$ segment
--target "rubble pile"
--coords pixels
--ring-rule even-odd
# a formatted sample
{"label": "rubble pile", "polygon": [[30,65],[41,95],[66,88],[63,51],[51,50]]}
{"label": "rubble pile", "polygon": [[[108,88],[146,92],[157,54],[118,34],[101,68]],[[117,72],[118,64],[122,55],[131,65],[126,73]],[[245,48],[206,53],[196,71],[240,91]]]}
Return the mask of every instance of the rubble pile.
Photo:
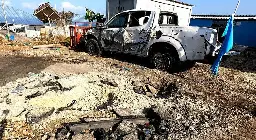
{"label": "rubble pile", "polygon": [[[118,123],[109,130],[96,129],[88,129],[94,133],[98,133],[99,130],[102,135],[106,137],[121,138],[135,137],[150,138],[195,139],[202,137],[220,129],[232,131],[230,130],[236,126],[228,121],[232,120],[244,119],[240,115],[246,113],[251,117],[254,116],[248,112],[242,112],[234,108],[230,110],[226,111],[213,101],[205,101],[199,98],[194,97],[186,93],[180,86],[173,83],[162,85],[168,87],[161,87],[155,88],[149,84],[140,82],[140,80],[134,77],[130,77],[125,73],[117,75],[101,72],[90,72],[85,74],[73,75],[57,75],[43,72],[38,74],[29,73],[28,77],[20,79],[14,82],[9,83],[0,89],[1,101],[1,113],[8,112],[3,120],[12,120],[12,122],[25,122],[29,127],[32,134],[22,133],[17,136],[30,136],[32,139],[35,130],[39,130],[43,133],[53,133],[50,128],[47,128],[52,121],[61,120],[58,124],[72,122],[79,122],[79,118],[107,118],[112,119],[120,117],[139,116],[143,116],[148,119],[149,123],[134,125],[134,122],[130,122],[128,126],[124,125]],[[8,138],[16,138],[11,130],[7,129],[4,134]],[[235,116],[227,117],[230,112]],[[70,136],[78,137],[70,132]],[[232,126],[226,126],[222,124],[228,124]],[[96,112],[91,114],[89,112]]]}
{"label": "rubble pile", "polygon": [[[49,72],[49,68],[39,74],[29,73],[27,77],[19,79],[0,88],[0,97],[1,129],[5,138],[16,139],[14,138],[48,139],[52,138],[57,139],[67,138],[78,139],[107,139],[210,139],[224,139],[255,138],[256,94],[256,76],[254,66],[255,50],[248,50],[239,56],[233,56],[228,58],[222,62],[218,77],[213,77],[209,71],[210,65],[198,63],[188,70],[171,74],[147,68],[143,66],[108,58],[92,57],[83,52],[74,52],[65,47],[57,46],[42,45],[38,46],[19,48],[14,46],[3,48],[12,50],[2,52],[10,55],[16,55],[30,57],[42,57],[60,62],[66,62],[60,64],[57,70]],[[74,73],[65,73],[67,69],[71,69]],[[79,129],[74,124],[79,125]],[[20,126],[17,130],[15,126]],[[23,129],[27,131],[17,131]],[[80,72],[76,73],[78,68]]]}
{"label": "rubble pile", "polygon": [[[1,33],[0,31],[0,46],[9,47],[15,47],[17,48],[27,46],[29,48],[34,47],[32,46],[43,45],[47,45],[51,44],[56,45],[61,45],[59,44],[69,47],[70,43],[70,38],[62,35],[51,36],[45,37],[34,38],[30,38],[17,34],[11,33],[13,34],[15,39],[13,41],[6,39],[6,37],[7,33],[2,31]],[[20,50],[22,50],[21,48]]]}
{"label": "rubble pile", "polygon": [[[175,104],[170,105],[168,101],[167,105],[158,105],[144,110],[146,120],[142,121],[138,118],[128,120],[128,121],[124,119],[120,121],[115,123],[108,128],[103,127],[102,125],[96,128],[89,129],[88,126],[91,125],[86,123],[79,126],[79,128],[84,127],[83,131],[78,131],[74,132],[73,124],[63,127],[61,132],[60,131],[55,134],[55,139],[68,138],[76,140],[82,137],[89,137],[99,139],[125,139],[138,140],[151,139],[155,140],[164,139],[209,139],[211,135],[216,136],[216,133],[221,132],[223,133],[219,136],[214,138],[231,138],[228,134],[233,132],[232,128],[236,125],[229,120],[236,121],[244,118],[238,115],[245,113],[235,109],[232,111],[238,114],[226,114],[231,111],[223,110],[213,105],[206,105],[205,103],[183,96],[184,100],[188,98],[187,102],[180,101]],[[193,100],[198,103],[188,105]],[[252,118],[249,114],[247,117],[248,120]],[[102,124],[99,121],[98,124]]]}

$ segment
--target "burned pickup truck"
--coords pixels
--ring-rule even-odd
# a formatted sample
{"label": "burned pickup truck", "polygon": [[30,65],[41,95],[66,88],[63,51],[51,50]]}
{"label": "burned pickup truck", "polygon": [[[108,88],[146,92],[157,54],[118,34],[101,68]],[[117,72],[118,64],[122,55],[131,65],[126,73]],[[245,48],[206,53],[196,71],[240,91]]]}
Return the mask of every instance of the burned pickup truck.
{"label": "burned pickup truck", "polygon": [[203,60],[208,56],[213,56],[219,48],[217,45],[217,31],[214,29],[200,27],[184,26],[179,26],[178,14],[163,11],[137,10],[129,10],[117,14],[109,20],[106,24],[92,29],[87,32],[85,36],[85,47],[87,52],[92,55],[101,55],[105,51],[115,52],[129,54],[148,58],[154,68],[165,70],[169,70],[175,67],[179,62],[199,60]]}

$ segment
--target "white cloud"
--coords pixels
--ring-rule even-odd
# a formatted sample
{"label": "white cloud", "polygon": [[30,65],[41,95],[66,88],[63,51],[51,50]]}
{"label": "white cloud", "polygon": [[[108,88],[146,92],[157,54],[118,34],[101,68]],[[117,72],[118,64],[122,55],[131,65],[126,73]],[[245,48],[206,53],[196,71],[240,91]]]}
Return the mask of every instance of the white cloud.
{"label": "white cloud", "polygon": [[35,9],[39,7],[39,5],[43,4],[45,2],[22,2],[21,4],[23,8],[32,9],[34,10]]}
{"label": "white cloud", "polygon": [[61,5],[62,10],[64,7],[65,12],[66,10],[75,11],[83,11],[86,9],[84,7],[80,6],[76,6],[69,2],[62,2]]}
{"label": "white cloud", "polygon": [[4,3],[5,5],[10,6],[12,5],[10,0],[5,0]]}
{"label": "white cloud", "polygon": [[36,9],[38,6],[38,4],[29,2],[23,2],[22,5],[22,7],[30,9]]}

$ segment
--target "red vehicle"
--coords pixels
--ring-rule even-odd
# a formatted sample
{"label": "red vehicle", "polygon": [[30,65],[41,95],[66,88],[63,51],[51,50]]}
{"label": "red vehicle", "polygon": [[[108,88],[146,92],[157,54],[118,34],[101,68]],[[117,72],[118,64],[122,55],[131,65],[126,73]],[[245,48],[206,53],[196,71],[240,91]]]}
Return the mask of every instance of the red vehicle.
{"label": "red vehicle", "polygon": [[71,49],[73,49],[77,47],[80,47],[82,45],[83,41],[81,41],[82,38],[85,33],[89,30],[93,28],[96,24],[95,22],[75,22],[75,25],[69,27],[70,31],[70,45]]}

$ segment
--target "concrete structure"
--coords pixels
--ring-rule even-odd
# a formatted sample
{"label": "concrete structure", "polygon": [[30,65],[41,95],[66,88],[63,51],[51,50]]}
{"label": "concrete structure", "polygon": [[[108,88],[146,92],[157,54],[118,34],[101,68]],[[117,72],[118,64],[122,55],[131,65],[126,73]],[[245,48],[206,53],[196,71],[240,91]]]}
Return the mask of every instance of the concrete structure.
{"label": "concrete structure", "polygon": [[193,5],[188,4],[181,2],[173,0],[107,0],[106,3],[106,16],[107,20],[108,20],[114,16],[114,15],[123,11],[135,9],[148,10],[153,10],[166,11],[176,13],[178,13],[178,18],[179,16],[178,22],[179,20],[179,25],[184,26],[188,26],[190,21],[190,17],[192,12],[192,9]]}
{"label": "concrete structure", "polygon": [[[256,15],[237,15],[235,16],[234,31],[234,43],[237,45],[242,45],[252,47],[256,47]],[[221,36],[224,30],[228,19],[229,19],[230,15],[192,15],[190,23],[191,26],[210,27],[215,28],[218,30],[219,34],[219,41],[222,42],[224,38],[221,38]]]}

